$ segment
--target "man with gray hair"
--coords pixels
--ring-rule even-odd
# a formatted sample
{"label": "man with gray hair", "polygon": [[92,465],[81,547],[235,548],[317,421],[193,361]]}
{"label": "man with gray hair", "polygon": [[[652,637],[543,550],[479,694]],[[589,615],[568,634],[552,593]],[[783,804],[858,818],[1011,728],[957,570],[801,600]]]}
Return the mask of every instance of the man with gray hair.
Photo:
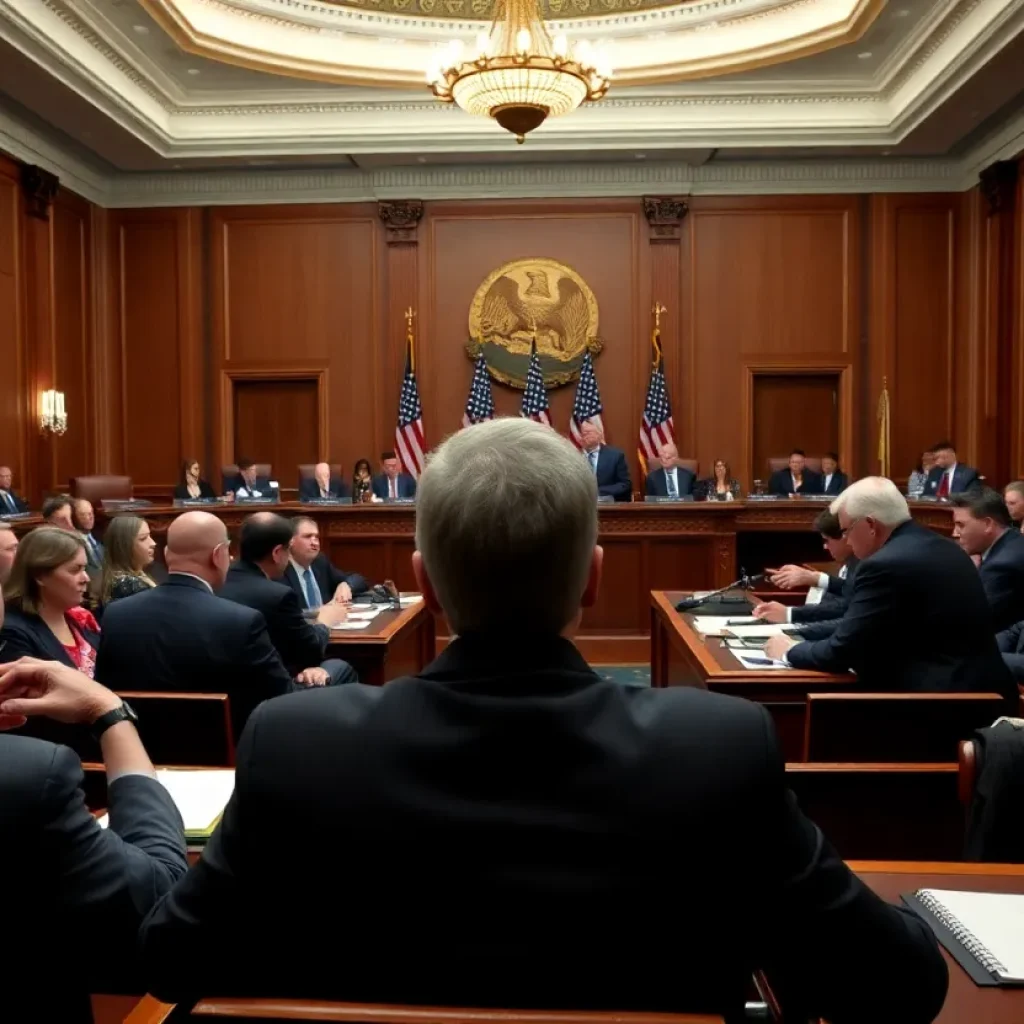
{"label": "man with gray hair", "polygon": [[[849,870],[790,795],[770,717],[760,705],[691,688],[630,688],[598,677],[567,638],[597,595],[601,573],[595,475],[571,444],[547,427],[517,417],[475,425],[449,438],[430,459],[418,491],[416,575],[428,606],[446,614],[457,639],[422,673],[376,688],[356,684],[267,701],[253,713],[239,747],[234,795],[200,862],[143,925],[141,949],[150,992],[176,1002],[206,992],[445,1005],[695,1010],[740,1015],[752,968],[771,966],[775,985],[798,992],[803,1007],[834,1022],[930,1022],[945,1000],[947,968],[925,923],[874,896]],[[280,957],[280,935],[309,936],[338,921],[330,942],[302,942],[302,956]],[[667,921],[678,923],[669,940],[636,944],[610,941],[613,936],[652,934]],[[288,864],[280,860],[280,828],[288,820],[300,825],[289,832]]]}
{"label": "man with gray hair", "polygon": [[994,638],[989,605],[972,561],[954,542],[914,523],[905,498],[889,479],[869,476],[850,485],[830,506],[858,562],[845,613],[830,636],[813,642],[799,642],[787,637],[772,637],[765,649],[768,657],[787,660],[793,667],[830,672],[854,671],[866,691],[997,692],[1013,699],[1017,689],[999,655]]}

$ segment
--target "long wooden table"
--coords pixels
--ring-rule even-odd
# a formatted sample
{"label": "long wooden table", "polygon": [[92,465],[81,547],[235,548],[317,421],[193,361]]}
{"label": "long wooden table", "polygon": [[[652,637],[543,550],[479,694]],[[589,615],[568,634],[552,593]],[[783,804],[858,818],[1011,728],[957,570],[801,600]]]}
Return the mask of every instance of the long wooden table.
{"label": "long wooden table", "polygon": [[356,669],[363,684],[381,685],[388,680],[418,673],[435,655],[435,622],[424,602],[420,600],[399,610],[385,610],[378,613],[365,629],[350,631],[332,631],[327,656],[344,659]]}

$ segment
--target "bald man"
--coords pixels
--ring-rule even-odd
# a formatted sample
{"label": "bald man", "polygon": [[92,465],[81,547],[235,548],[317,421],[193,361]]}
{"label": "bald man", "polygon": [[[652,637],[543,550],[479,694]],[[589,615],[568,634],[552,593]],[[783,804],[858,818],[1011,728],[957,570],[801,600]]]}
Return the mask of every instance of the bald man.
{"label": "bald man", "polygon": [[351,492],[347,484],[339,477],[331,475],[330,467],[327,463],[321,462],[314,467],[314,475],[312,479],[301,479],[299,487],[299,501],[322,501],[337,500],[351,497]]}
{"label": "bald man", "polygon": [[230,562],[228,533],[219,518],[203,511],[190,511],[174,519],[168,530],[165,557],[169,573],[166,583],[126,600],[111,603],[105,611],[95,677],[113,690],[132,690],[228,693],[236,739],[251,712],[261,701],[293,691],[293,681],[270,640],[262,613],[216,596],[225,579]]}
{"label": "bald man", "polygon": [[674,499],[683,499],[692,496],[695,478],[691,471],[678,465],[678,450],[672,442],[661,446],[659,453],[660,467],[653,470],[647,475],[645,485],[646,495]]}

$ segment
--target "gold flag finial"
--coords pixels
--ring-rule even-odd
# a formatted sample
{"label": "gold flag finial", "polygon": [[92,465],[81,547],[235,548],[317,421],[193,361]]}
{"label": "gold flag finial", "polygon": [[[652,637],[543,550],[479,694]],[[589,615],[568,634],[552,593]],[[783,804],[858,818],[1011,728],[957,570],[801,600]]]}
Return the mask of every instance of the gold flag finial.
{"label": "gold flag finial", "polygon": [[655,320],[655,330],[660,330],[661,315],[667,311],[666,307],[657,302],[656,302],[652,309]]}

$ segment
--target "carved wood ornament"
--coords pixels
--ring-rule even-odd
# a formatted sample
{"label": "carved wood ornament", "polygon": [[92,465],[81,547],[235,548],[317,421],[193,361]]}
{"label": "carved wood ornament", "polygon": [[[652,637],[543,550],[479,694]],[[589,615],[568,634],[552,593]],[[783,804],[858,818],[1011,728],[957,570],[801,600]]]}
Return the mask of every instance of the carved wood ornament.
{"label": "carved wood ornament", "polygon": [[27,213],[31,217],[42,220],[49,220],[49,210],[59,188],[59,180],[57,176],[35,165],[24,165],[21,171],[21,183],[26,202]]}
{"label": "carved wood ornament", "polygon": [[688,205],[684,200],[673,197],[648,197],[642,199],[644,213],[650,227],[651,239],[678,239],[681,235],[681,226],[688,212]]}
{"label": "carved wood ornament", "polygon": [[385,227],[388,244],[405,243],[415,243],[419,223],[423,216],[424,211],[423,202],[416,200],[397,200],[395,201],[379,201],[378,206],[378,215]]}

